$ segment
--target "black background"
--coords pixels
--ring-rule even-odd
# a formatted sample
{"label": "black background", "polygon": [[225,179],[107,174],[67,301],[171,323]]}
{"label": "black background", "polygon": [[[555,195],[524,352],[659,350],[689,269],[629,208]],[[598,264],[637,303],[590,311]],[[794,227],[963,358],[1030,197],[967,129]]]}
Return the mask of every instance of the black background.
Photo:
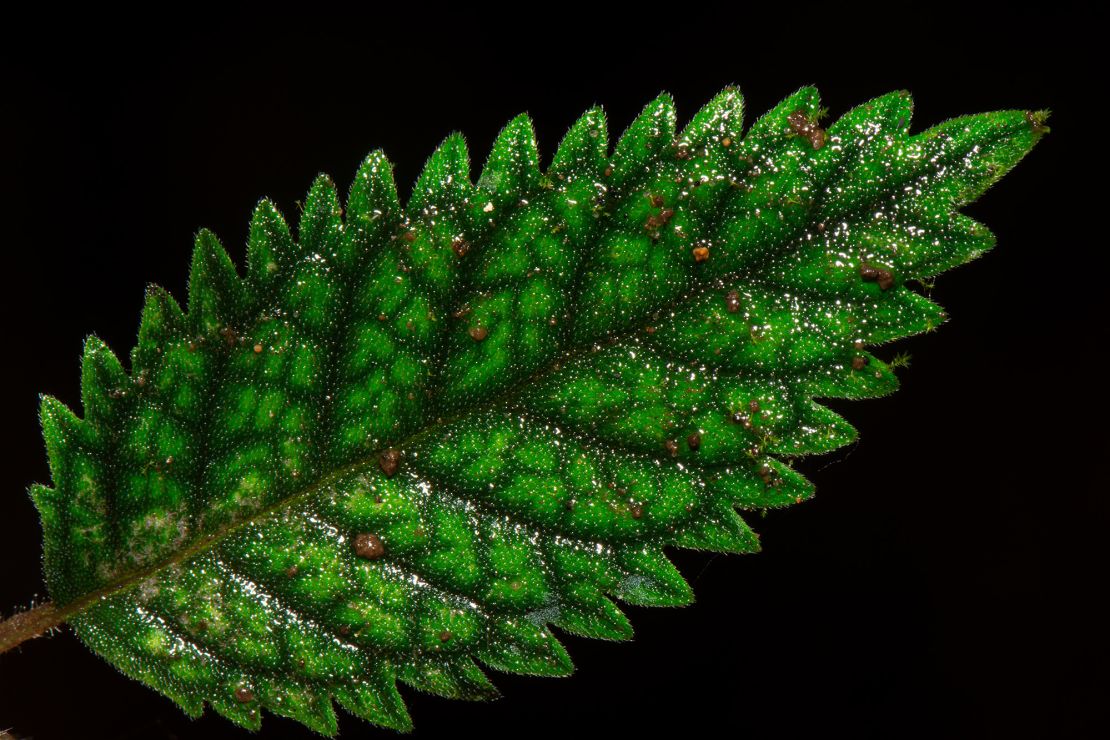
{"label": "black background", "polygon": [[[133,345],[145,283],[158,282],[183,300],[192,236],[201,225],[213,228],[241,265],[251,207],[268,194],[291,216],[317,171],[332,173],[345,190],[365,153],[381,146],[395,163],[398,185],[405,194],[434,146],[452,129],[466,132],[476,172],[500,126],[522,110],[532,114],[545,158],[578,115],[594,102],[605,106],[614,138],[659,90],[673,92],[683,122],[726,83],[740,84],[750,121],[802,84],[817,84],[834,117],[875,95],[905,87],[916,96],[915,131],[956,115],[1002,108],[1052,108],[1052,133],[1010,175],[966,211],[997,233],[996,250],[940,279],[934,296],[953,317],[940,331],[901,343],[914,357],[899,393],[886,399],[833,404],[860,429],[860,444],[805,464],[819,491],[814,501],[755,520],[765,552],[745,557],[676,552],[673,558],[694,585],[699,603],[679,611],[629,608],[637,638],[624,644],[565,638],[578,670],[569,680],[493,675],[505,698],[487,705],[452,702],[406,692],[419,736],[646,733],[761,737],[1106,737],[1109,662],[1101,597],[1106,587],[1108,409],[1095,380],[1105,379],[1105,185],[1107,129],[1097,24],[1088,10],[1051,7],[972,13],[967,6],[877,6],[852,14],[828,5],[783,4],[778,14],[686,3],[670,7],[642,3],[620,15],[603,16],[595,6],[531,5],[495,14],[417,8],[409,17],[306,6],[287,14],[268,6],[211,14],[169,9],[159,18],[45,7],[25,18],[5,18],[2,115],[2,336],[4,462],[0,498],[0,612],[43,599],[38,519],[24,490],[49,477],[37,422],[37,393],[50,393],[79,409],[79,358],[84,335],[95,332],[124,357]],[[213,713],[191,722],[167,700],[124,677],[67,634],[34,641],[0,658],[0,729],[35,738],[215,738],[244,736]],[[308,737],[294,722],[266,716],[263,737]],[[341,734],[351,738],[389,735],[342,714]]]}

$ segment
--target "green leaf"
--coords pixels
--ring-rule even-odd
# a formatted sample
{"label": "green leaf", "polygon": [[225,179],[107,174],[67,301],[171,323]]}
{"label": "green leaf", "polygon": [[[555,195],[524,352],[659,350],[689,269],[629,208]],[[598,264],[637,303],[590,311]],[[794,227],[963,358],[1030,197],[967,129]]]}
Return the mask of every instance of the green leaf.
{"label": "green leaf", "polygon": [[45,531],[45,571],[51,596],[87,645],[121,670],[199,715],[206,705],[244,727],[257,728],[265,708],[330,735],[337,729],[333,702],[372,723],[405,731],[412,726],[397,685],[453,698],[482,699],[497,695],[482,668],[539,675],[567,675],[572,661],[550,628],[611,641],[631,638],[633,628],[614,602],[671,607],[692,601],[692,590],[663,553],[667,546],[745,553],[759,550],[758,537],[737,513],[790,505],[813,495],[791,460],[836,449],[856,438],[852,426],[814,399],[874,397],[894,391],[898,381],[874,346],[937,327],[942,309],[910,288],[991,248],[988,229],[956,212],[1013,167],[1045,132],[1043,113],[1007,111],[957,118],[918,134],[908,133],[912,103],[904,91],[871,100],[823,129],[817,90],[803,87],[743,132],[741,95],[727,88],[679,130],[670,96],[650,102],[608,153],[606,116],[591,109],[570,129],[544,173],[530,120],[522,115],[505,126],[474,183],[463,136],[451,134],[430,158],[403,210],[386,157],[374,152],[359,169],[344,207],[330,178],[319,176],[306,199],[295,239],[273,202],[260,201],[251,221],[244,276],[208,230],[196,237],[186,312],[161,288],[150,287],[129,372],[95,336],[86,343],[82,374],[83,419],[52,398],[43,398],[41,416],[54,484],[31,488]]}

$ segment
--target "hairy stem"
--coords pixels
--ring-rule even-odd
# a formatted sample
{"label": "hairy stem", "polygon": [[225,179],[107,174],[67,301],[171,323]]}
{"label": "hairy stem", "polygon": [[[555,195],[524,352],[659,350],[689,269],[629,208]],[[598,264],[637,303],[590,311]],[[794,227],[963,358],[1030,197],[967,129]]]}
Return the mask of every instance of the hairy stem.
{"label": "hairy stem", "polygon": [[47,602],[31,609],[14,615],[5,621],[0,622],[0,654],[16,647],[26,641],[40,636],[47,631],[61,625],[71,614],[71,610],[56,608],[52,602]]}

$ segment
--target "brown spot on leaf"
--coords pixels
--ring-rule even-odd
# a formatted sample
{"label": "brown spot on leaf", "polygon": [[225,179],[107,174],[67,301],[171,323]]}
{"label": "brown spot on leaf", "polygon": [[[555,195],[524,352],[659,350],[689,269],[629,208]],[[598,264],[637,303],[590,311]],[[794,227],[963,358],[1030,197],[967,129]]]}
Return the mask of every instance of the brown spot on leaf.
{"label": "brown spot on leaf", "polygon": [[400,452],[394,449],[386,449],[379,457],[379,465],[382,470],[388,477],[392,477],[396,472],[399,466],[400,460]]}
{"label": "brown spot on leaf", "polygon": [[296,577],[299,572],[299,566],[294,564],[288,567],[285,571],[286,576],[290,578]]}
{"label": "brown spot on leaf", "polygon": [[438,637],[441,642],[448,642],[452,637],[452,633],[446,630],[444,630],[439,633]]}
{"label": "brown spot on leaf", "polygon": [[863,262],[860,266],[859,272],[862,279],[868,281],[878,280],[879,270],[873,266]]}
{"label": "brown spot on leaf", "polygon": [[809,140],[813,149],[819,149],[823,147],[826,142],[827,137],[826,133],[815,121],[811,120],[804,110],[800,109],[790,114],[787,118],[790,129],[796,134]]}
{"label": "brown spot on leaf", "polygon": [[702,245],[693,248],[692,252],[696,263],[701,263],[709,259],[710,252],[707,246]]}
{"label": "brown spot on leaf", "polygon": [[868,357],[860,356],[856,356],[851,360],[851,365],[852,369],[858,371],[864,369],[869,363]]}
{"label": "brown spot on leaf", "polygon": [[883,269],[879,269],[877,272],[876,279],[881,290],[887,290],[894,286],[894,279],[892,274],[889,270]]}
{"label": "brown spot on leaf", "polygon": [[259,354],[263,351],[263,347],[261,343],[256,343],[253,348],[255,354]]}
{"label": "brown spot on leaf", "polygon": [[368,533],[358,533],[354,540],[354,549],[355,553],[358,557],[370,560],[375,560],[380,558],[385,555],[385,547],[381,540],[376,534]]}
{"label": "brown spot on leaf", "polygon": [[687,438],[687,444],[690,450],[696,451],[700,448],[701,440],[701,435],[696,432],[690,434]]}
{"label": "brown spot on leaf", "polygon": [[668,454],[672,457],[676,457],[678,453],[678,445],[676,441],[672,439],[667,439],[664,443],[664,447]]}
{"label": "brown spot on leaf", "polygon": [[249,703],[253,701],[255,697],[253,691],[245,686],[241,686],[235,689],[234,696],[237,701],[241,703]]}
{"label": "brown spot on leaf", "polygon": [[488,329],[485,327],[480,325],[469,328],[469,334],[474,341],[480,342],[485,340],[488,336]]}
{"label": "brown spot on leaf", "polygon": [[470,246],[468,242],[460,238],[456,238],[451,245],[452,250],[457,257],[462,258],[468,253]]}
{"label": "brown spot on leaf", "polygon": [[736,313],[740,310],[741,304],[739,291],[731,290],[725,296],[725,300],[726,310],[730,313]]}
{"label": "brown spot on leaf", "polygon": [[642,518],[643,514],[643,505],[637,502],[629,504],[629,513],[633,519],[638,519]]}
{"label": "brown spot on leaf", "polygon": [[721,142],[723,146],[727,148],[727,147],[731,146],[732,142],[731,138],[727,136],[723,138]]}

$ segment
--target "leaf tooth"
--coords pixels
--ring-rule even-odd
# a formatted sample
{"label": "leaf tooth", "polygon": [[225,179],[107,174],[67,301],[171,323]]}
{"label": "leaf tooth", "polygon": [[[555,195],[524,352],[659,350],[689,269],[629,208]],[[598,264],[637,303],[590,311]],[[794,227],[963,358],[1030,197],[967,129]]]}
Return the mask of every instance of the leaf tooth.
{"label": "leaf tooth", "polygon": [[213,232],[202,228],[196,239],[189,281],[188,316],[192,330],[203,333],[212,333],[223,327],[237,324],[245,307],[245,296],[242,283],[230,258]]}
{"label": "leaf tooth", "polygon": [[91,334],[85,341],[82,363],[81,389],[84,418],[94,426],[107,423],[112,416],[121,392],[126,382],[126,374],[119,360],[103,341]]}
{"label": "leaf tooth", "polygon": [[866,359],[865,369],[856,371],[851,366],[851,358],[848,357],[806,382],[806,389],[814,398],[842,398],[854,400],[884,396],[893,393],[900,385],[898,378],[888,364],[866,351],[856,351],[852,354]]}
{"label": "leaf tooth", "polygon": [[262,198],[256,206],[252,215],[247,252],[248,275],[255,289],[267,294],[281,277],[283,268],[288,268],[294,259],[296,250],[290,230],[281,212],[270,198]]}
{"label": "leaf tooth", "polygon": [[740,156],[754,156],[770,141],[783,140],[791,131],[787,118],[798,110],[815,119],[819,111],[820,97],[817,88],[812,86],[804,86],[788,96],[769,111],[755,121],[745,137],[740,152]]}
{"label": "leaf tooth", "polygon": [[489,208],[488,201],[496,208],[514,204],[521,198],[536,190],[540,181],[539,157],[533,123],[527,114],[520,114],[510,121],[497,136],[476,187],[482,192],[477,205],[484,211]]}
{"label": "leaf tooth", "polygon": [[475,701],[489,700],[499,696],[499,692],[481,669],[469,657],[453,655],[448,655],[445,660],[428,663],[414,663],[401,666],[398,673],[399,680],[415,689],[434,695],[452,699]]}
{"label": "leaf tooth", "polygon": [[237,679],[230,676],[225,677],[225,691],[208,697],[209,703],[214,711],[234,723],[246,729],[257,731],[261,729],[261,716],[260,705],[256,698],[245,702],[235,698],[237,691],[252,685],[248,675],[242,674]]}
{"label": "leaf tooth", "polygon": [[687,525],[685,529],[677,534],[673,544],[687,548],[740,554],[758,552],[760,548],[758,536],[735,511],[730,502],[714,499],[709,505],[702,508]]}
{"label": "leaf tooth", "polygon": [[851,443],[858,437],[857,431],[847,420],[827,407],[804,398],[800,400],[797,420],[786,433],[776,438],[765,448],[768,452],[776,454],[793,455],[821,454],[833,451]]}
{"label": "leaf tooth", "polygon": [[596,106],[586,111],[570,128],[558,146],[549,169],[549,175],[553,177],[562,176],[569,180],[574,176],[597,177],[604,169],[608,152],[607,120],[603,108]]}
{"label": "leaf tooth", "polygon": [[349,229],[365,230],[395,223],[401,215],[401,208],[393,173],[393,165],[381,150],[376,150],[368,155],[360,166],[350,189],[347,206],[346,223]]}
{"label": "leaf tooth", "polygon": [[614,595],[627,603],[643,606],[681,606],[694,602],[694,593],[685,579],[662,550],[651,546],[640,548],[624,548],[619,555],[621,565],[626,574],[613,591]]}
{"label": "leaf tooth", "polygon": [[364,680],[353,685],[339,685],[334,688],[333,692],[337,702],[350,713],[373,724],[403,732],[410,732],[413,727],[412,721],[404,702],[396,686],[394,675],[384,662],[379,666],[366,669],[362,674]]}
{"label": "leaf tooth", "polygon": [[56,488],[51,488],[42,484],[33,484],[28,491],[32,501],[39,513],[44,535],[44,562],[54,562],[63,554],[51,552],[56,546],[64,541],[64,527],[60,517],[64,505],[62,497]]}
{"label": "leaf tooth", "polygon": [[860,191],[866,195],[874,192],[873,183],[887,176],[883,166],[886,159],[881,153],[895,150],[906,138],[913,112],[913,99],[907,90],[897,90],[880,96],[852,108],[828,127],[825,138],[827,143],[814,153],[811,169],[815,189],[826,188],[834,193],[843,190],[849,194],[858,192],[841,184],[857,180],[870,186]]}
{"label": "leaf tooth", "polygon": [[729,138],[729,144],[740,141],[743,123],[743,98],[739,90],[733,86],[727,86],[708,103],[700,109],[687,125],[679,137],[680,145],[693,146],[701,146],[713,141],[719,142]]}
{"label": "leaf tooth", "polygon": [[52,479],[56,485],[62,485],[68,478],[70,457],[84,438],[86,431],[85,424],[64,403],[52,396],[43,394],[40,398],[40,419],[47,450]]}
{"label": "leaf tooth", "polygon": [[764,457],[751,462],[751,468],[737,468],[715,478],[710,487],[714,495],[731,502],[733,506],[743,511],[760,510],[794,505],[812,497],[815,491],[813,484],[793,468],[772,457]]}
{"label": "leaf tooth", "polygon": [[471,189],[468,151],[465,139],[461,133],[455,132],[445,138],[429,158],[413,189],[406,211],[409,218],[416,218],[426,207],[439,203],[450,205],[456,205],[466,197]]}
{"label": "leaf tooth", "polygon": [[941,174],[933,175],[931,189],[942,192],[956,208],[975,200],[1013,168],[1040,140],[1048,132],[1046,111],[1002,110],[993,112],[967,115],[947,120],[917,135],[912,141],[922,146],[927,154],[926,161],[935,156],[948,165]]}
{"label": "leaf tooth", "polygon": [[146,289],[139,330],[138,348],[144,352],[153,350],[173,338],[179,337],[185,330],[186,319],[185,314],[175,299],[163,288],[155,284],[149,284]]}
{"label": "leaf tooth", "polygon": [[477,657],[488,665],[502,672],[541,676],[566,676],[573,672],[573,664],[564,647],[545,625],[521,618],[507,618],[491,625],[492,634],[488,642],[477,649]]}
{"label": "leaf tooth", "polygon": [[297,255],[299,259],[311,254],[313,259],[323,258],[329,260],[335,256],[341,238],[343,226],[341,215],[342,211],[334,181],[325,174],[320,174],[315,179],[306,197],[298,229]]}
{"label": "leaf tooth", "polygon": [[338,731],[338,723],[331,698],[325,690],[292,685],[282,685],[269,682],[259,687],[259,697],[261,706],[276,715],[287,717],[303,724],[310,729],[326,737],[334,737]]}
{"label": "leaf tooth", "polygon": [[609,599],[598,592],[588,599],[580,597],[572,604],[565,604],[560,607],[558,615],[551,621],[554,625],[570,633],[583,637],[619,641],[630,640],[633,636],[633,628],[626,615]]}
{"label": "leaf tooth", "polygon": [[616,145],[611,162],[612,170],[610,181],[613,187],[619,187],[632,175],[648,166],[674,144],[676,125],[676,115],[673,99],[669,93],[663,92],[654,100],[648,104],[621,136]]}

